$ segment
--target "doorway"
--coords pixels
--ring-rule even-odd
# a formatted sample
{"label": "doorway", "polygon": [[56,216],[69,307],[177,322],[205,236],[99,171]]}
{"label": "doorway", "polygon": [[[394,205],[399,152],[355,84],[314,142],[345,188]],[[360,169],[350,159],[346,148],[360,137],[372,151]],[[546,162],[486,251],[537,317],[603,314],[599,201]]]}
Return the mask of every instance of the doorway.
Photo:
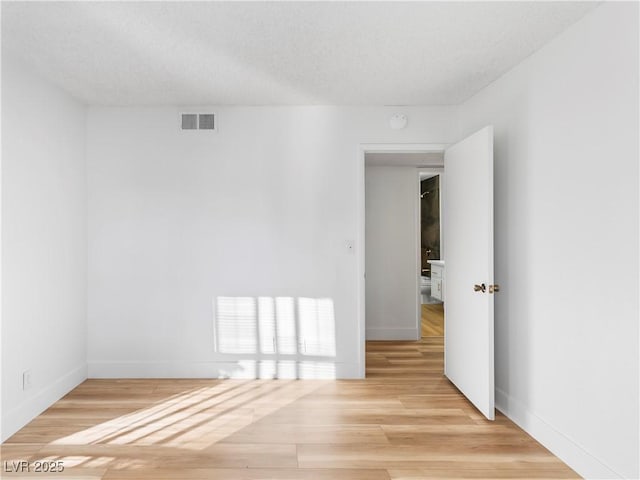
{"label": "doorway", "polygon": [[443,337],[445,316],[444,309],[444,270],[442,232],[442,176],[440,171],[420,169],[418,173],[419,183],[419,235],[421,264],[420,281],[421,321],[421,337]]}
{"label": "doorway", "polygon": [[443,172],[443,158],[444,144],[415,146],[403,145],[363,147],[361,151],[362,167],[362,218],[359,257],[363,281],[361,285],[362,290],[361,315],[362,354],[363,378],[366,360],[365,353],[365,341],[419,341],[422,337],[422,299],[421,284],[422,278],[420,184],[419,173],[426,172],[440,176]]}
{"label": "doorway", "polygon": [[[489,125],[450,146],[440,145],[439,149],[430,145],[416,150],[423,153],[439,155],[441,167],[447,166],[443,215],[447,257],[446,290],[443,294],[447,297],[447,317],[443,339],[444,359],[444,373],[488,420],[495,419],[494,361],[494,294],[501,289],[494,281],[493,256],[493,127]],[[370,268],[367,260],[370,254],[364,244],[368,238],[365,217],[371,218],[366,205],[366,156],[381,147],[361,145],[359,149],[358,176],[359,224],[357,276],[358,280],[358,322],[360,337],[360,377],[365,378],[366,354],[366,341],[368,333],[369,310],[367,303]],[[419,233],[415,232],[415,271],[416,299],[419,289],[418,278],[421,272],[421,264],[417,246]],[[418,318],[421,307],[416,301],[415,340],[421,339]],[[400,148],[395,145],[384,148],[382,153],[402,153],[413,150]],[[401,283],[393,274],[387,276],[394,281],[391,293],[401,291],[406,293],[407,289],[397,289]],[[396,330],[397,334],[408,335],[412,329]],[[376,293],[387,296],[387,290],[378,288]],[[419,188],[414,180],[416,197]],[[406,321],[406,315],[395,315]],[[414,212],[417,217],[418,208]],[[383,274],[389,273],[381,269]]]}

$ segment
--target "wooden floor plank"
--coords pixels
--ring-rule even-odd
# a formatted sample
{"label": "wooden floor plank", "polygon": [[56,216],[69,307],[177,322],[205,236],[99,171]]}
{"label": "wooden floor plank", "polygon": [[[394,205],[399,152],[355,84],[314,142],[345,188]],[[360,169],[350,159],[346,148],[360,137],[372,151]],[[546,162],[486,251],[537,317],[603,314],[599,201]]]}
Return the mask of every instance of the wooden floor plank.
{"label": "wooden floor plank", "polygon": [[[244,469],[202,469],[191,468],[187,469],[174,469],[170,470],[162,469],[149,470],[144,473],[149,478],[157,480],[290,480],[389,480],[389,475],[386,469],[278,469],[256,469],[252,468]],[[110,470],[103,480],[139,480],[140,472],[125,470]]]}
{"label": "wooden floor plank", "polygon": [[422,304],[421,309],[421,331],[423,337],[440,337],[444,335],[444,304],[441,303],[437,304]]}
{"label": "wooden floor plank", "polygon": [[428,468],[434,462],[450,462],[452,467],[459,462],[470,461],[476,463],[489,463],[493,465],[510,464],[514,462],[522,462],[530,464],[538,464],[553,463],[560,467],[556,459],[548,454],[544,449],[531,451],[517,446],[493,446],[476,448],[462,445],[344,445],[321,445],[298,445],[298,461],[301,468],[317,468],[321,467],[336,468],[396,468],[413,467]]}
{"label": "wooden floor plank", "polygon": [[340,425],[339,429],[332,425],[311,425],[262,423],[249,426],[231,435],[223,440],[224,443],[273,443],[274,437],[286,439],[297,444],[350,444],[355,443],[378,444],[390,444],[388,437],[379,425]]}

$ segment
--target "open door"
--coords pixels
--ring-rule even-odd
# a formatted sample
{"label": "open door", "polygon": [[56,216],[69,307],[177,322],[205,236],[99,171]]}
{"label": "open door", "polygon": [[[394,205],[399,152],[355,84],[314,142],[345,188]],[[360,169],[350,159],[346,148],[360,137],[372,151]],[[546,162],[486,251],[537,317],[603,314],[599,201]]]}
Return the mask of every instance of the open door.
{"label": "open door", "polygon": [[446,293],[445,310],[445,374],[456,386],[488,419],[493,420],[495,416],[494,401],[494,293],[498,288],[494,285],[493,218],[493,127],[488,126],[445,150],[444,158],[445,172],[443,195],[446,212],[444,227],[444,245]]}

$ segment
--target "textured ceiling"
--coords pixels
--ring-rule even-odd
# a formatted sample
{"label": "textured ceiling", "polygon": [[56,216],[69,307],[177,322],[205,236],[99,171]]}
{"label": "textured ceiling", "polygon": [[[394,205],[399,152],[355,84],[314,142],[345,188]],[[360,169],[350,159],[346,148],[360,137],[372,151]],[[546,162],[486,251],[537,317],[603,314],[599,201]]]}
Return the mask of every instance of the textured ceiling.
{"label": "textured ceiling", "polygon": [[2,48],[86,103],[108,105],[207,105],[320,104],[350,105],[431,105],[460,103],[500,76],[597,5],[591,2],[303,2],[2,2]]}

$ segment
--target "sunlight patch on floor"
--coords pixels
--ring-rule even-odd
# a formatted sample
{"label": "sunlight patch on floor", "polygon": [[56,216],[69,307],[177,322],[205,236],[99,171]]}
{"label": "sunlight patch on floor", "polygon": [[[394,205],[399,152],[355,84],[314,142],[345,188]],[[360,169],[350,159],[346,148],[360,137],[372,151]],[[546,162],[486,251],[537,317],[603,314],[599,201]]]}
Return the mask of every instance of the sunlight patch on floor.
{"label": "sunlight patch on floor", "polygon": [[[229,380],[208,388],[202,388],[183,394],[173,396],[151,407],[115,418],[84,430],[51,442],[52,445],[89,445],[93,444],[150,446],[155,445],[186,448],[193,450],[201,450],[218,442],[265,416],[309,394],[326,384],[322,381],[302,382],[284,380],[241,382]],[[325,367],[311,364],[304,367],[309,369],[309,375]]]}

